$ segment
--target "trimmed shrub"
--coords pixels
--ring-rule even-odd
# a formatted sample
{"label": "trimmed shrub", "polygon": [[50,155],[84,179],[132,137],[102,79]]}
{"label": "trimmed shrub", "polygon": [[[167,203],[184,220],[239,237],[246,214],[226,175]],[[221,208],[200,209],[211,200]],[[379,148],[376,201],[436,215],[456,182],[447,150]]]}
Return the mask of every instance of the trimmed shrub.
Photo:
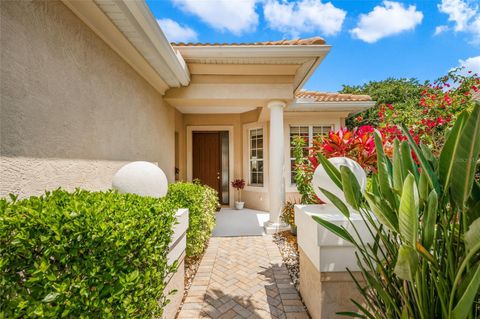
{"label": "trimmed shrub", "polygon": [[17,201],[13,195],[11,202],[0,198],[0,318],[149,318],[161,316],[164,305],[168,302],[164,293],[164,279],[175,270],[176,265],[167,266],[168,248],[173,231],[175,209],[168,200],[111,192],[91,192],[80,190],[70,193],[61,189],[39,196]]}
{"label": "trimmed shrub", "polygon": [[182,182],[169,185],[167,197],[173,207],[180,208],[189,208],[189,227],[187,231],[187,240],[186,255],[189,257],[194,257],[203,253],[211,236],[215,223],[215,216],[219,205],[217,192],[213,189],[207,186],[203,186],[198,183],[187,183]]}

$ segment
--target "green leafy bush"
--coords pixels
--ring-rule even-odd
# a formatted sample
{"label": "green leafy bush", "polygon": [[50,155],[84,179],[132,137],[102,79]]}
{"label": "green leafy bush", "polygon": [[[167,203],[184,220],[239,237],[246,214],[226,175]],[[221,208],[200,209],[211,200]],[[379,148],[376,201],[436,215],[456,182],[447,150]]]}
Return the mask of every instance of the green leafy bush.
{"label": "green leafy bush", "polygon": [[208,186],[203,186],[198,183],[181,183],[170,184],[167,197],[171,203],[171,205],[177,208],[189,208],[189,227],[187,231],[187,240],[186,257],[194,257],[202,254],[206,247],[211,236],[215,223],[215,216],[219,205],[217,192]]}
{"label": "green leafy bush", "polygon": [[[392,160],[383,153],[381,135],[375,132],[375,142],[377,153],[378,172],[373,175],[370,189],[363,195],[353,174],[346,166],[338,170],[321,155],[321,163],[327,167],[327,173],[336,184],[343,189],[347,203],[363,217],[366,226],[374,238],[374,244],[367,244],[359,238],[355,225],[351,221],[352,232],[315,216],[316,221],[340,237],[352,243],[357,249],[357,261],[365,282],[360,282],[352,276],[363,298],[354,302],[359,308],[358,313],[346,312],[341,314],[358,318],[444,318],[455,319],[480,318],[480,185],[475,179],[475,167],[479,165],[480,145],[480,102],[470,111],[463,111],[458,117],[438,157],[422,144],[418,146],[404,125],[402,131],[408,138],[408,142],[395,140]],[[338,197],[322,189],[325,196],[350,220],[350,212]],[[417,157],[419,168],[412,159],[412,153]]]}
{"label": "green leafy bush", "polygon": [[175,270],[176,265],[167,266],[167,255],[175,221],[174,208],[169,201],[114,192],[91,192],[80,190],[70,193],[63,190],[55,190],[42,196],[19,200],[12,196],[12,200],[0,199],[0,318],[149,318],[161,316],[166,301],[164,279]]}

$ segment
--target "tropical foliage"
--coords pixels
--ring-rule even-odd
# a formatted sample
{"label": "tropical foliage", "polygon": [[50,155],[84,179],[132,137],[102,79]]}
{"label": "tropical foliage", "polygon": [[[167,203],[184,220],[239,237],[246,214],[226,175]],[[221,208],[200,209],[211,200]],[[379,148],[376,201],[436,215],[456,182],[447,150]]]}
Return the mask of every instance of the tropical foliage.
{"label": "tropical foliage", "polygon": [[196,182],[192,183],[183,182],[169,185],[167,197],[172,206],[179,208],[189,208],[189,227],[187,231],[187,238],[186,257],[199,257],[204,251],[212,234],[212,231],[215,225],[215,218],[217,210],[219,206],[218,195],[214,189]]}
{"label": "tropical foliage", "polygon": [[[306,147],[307,141],[299,138],[293,141],[297,150],[294,154],[296,161],[296,185],[301,195],[303,203],[318,203],[322,200],[317,198],[311,188],[310,183],[313,173],[319,162],[318,154],[328,157],[344,156],[356,160],[368,173],[377,171],[377,157],[373,132],[376,128],[382,136],[383,150],[390,159],[393,155],[393,142],[396,138],[400,141],[408,139],[399,126],[406,125],[409,133],[418,145],[422,144],[432,154],[438,156],[453,125],[461,112],[465,110],[471,111],[474,104],[471,94],[480,90],[480,77],[476,74],[462,75],[455,70],[431,84],[427,82],[423,85],[419,85],[418,81],[402,79],[398,80],[393,79],[377,82],[370,82],[362,86],[354,87],[344,87],[344,93],[354,93],[371,94],[372,98],[377,99],[377,106],[350,120],[350,124],[361,125],[352,129],[342,128],[336,132],[332,131],[326,136],[318,136],[314,138],[306,158],[301,150]],[[412,152],[413,160],[417,162],[416,154]]]}
{"label": "tropical foliage", "polygon": [[403,79],[398,80],[392,79],[376,82],[370,82],[362,86],[353,87],[345,86],[342,92],[348,93],[369,94],[377,102],[376,106],[364,112],[351,117],[347,121],[348,127],[358,127],[364,125],[372,125],[387,134],[401,136],[402,134],[398,128],[402,123],[410,129],[410,134],[427,146],[436,154],[441,149],[445,140],[446,133],[450,130],[459,114],[465,109],[469,110],[473,109],[472,93],[480,89],[480,76],[471,72],[465,72],[461,69],[457,69],[431,83],[427,81],[421,85],[414,79],[407,80]]}
{"label": "tropical foliage", "polygon": [[175,209],[168,200],[120,194],[113,192],[89,192],[80,190],[70,193],[63,190],[55,190],[41,196],[18,200],[12,195],[10,200],[0,198],[0,318],[145,318],[160,317],[168,296],[164,293],[166,277],[175,270],[177,264],[167,265],[168,248],[173,231]]}
{"label": "tropical foliage", "polygon": [[389,78],[381,81],[371,81],[361,85],[355,86],[343,85],[343,89],[338,92],[340,93],[351,94],[363,94],[368,95],[376,102],[376,106],[354,116],[347,118],[346,122],[347,127],[351,128],[366,125],[378,126],[380,122],[379,116],[380,106],[385,105],[395,105],[400,109],[407,109],[411,108],[411,101],[417,101],[420,99],[421,85],[418,80],[413,78],[409,79],[401,78],[402,79]]}
{"label": "tropical foliage", "polygon": [[[478,318],[480,313],[480,184],[475,179],[475,169],[480,155],[480,102],[470,112],[466,110],[460,113],[437,158],[424,144],[418,145],[403,125],[402,132],[408,140],[394,141],[392,158],[387,157],[383,149],[382,135],[375,131],[375,141],[378,170],[372,176],[371,189],[363,194],[352,172],[346,166],[337,170],[323,155],[319,156],[321,164],[329,168],[327,172],[334,182],[343,189],[347,203],[352,209],[348,210],[343,202],[326,190],[321,190],[350,222],[350,214],[361,214],[374,242],[367,244],[358,234],[354,223],[350,223],[354,231],[350,233],[344,228],[317,217],[316,221],[337,235],[353,244],[357,249],[357,260],[364,282],[351,275],[364,299],[352,301],[358,306],[358,313],[346,312],[342,315],[364,318],[451,318],[455,319]],[[412,159],[412,152],[417,157],[418,165]]]}
{"label": "tropical foliage", "polygon": [[280,217],[283,222],[289,225],[293,228],[296,228],[295,219],[295,215],[294,208],[296,204],[294,201],[287,201],[282,209],[281,215]]}

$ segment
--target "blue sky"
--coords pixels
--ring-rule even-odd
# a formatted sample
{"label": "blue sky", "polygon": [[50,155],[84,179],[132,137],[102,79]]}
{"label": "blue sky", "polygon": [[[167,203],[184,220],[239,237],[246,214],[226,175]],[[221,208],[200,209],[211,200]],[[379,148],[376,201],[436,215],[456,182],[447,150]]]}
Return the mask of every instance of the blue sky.
{"label": "blue sky", "polygon": [[292,1],[276,0],[146,0],[149,7],[170,41],[199,42],[249,42],[321,36],[332,46],[332,50],[305,86],[306,90],[333,91],[340,90],[342,84],[356,85],[372,80],[380,80],[390,77],[415,77],[422,81],[436,78],[447,73],[450,69],[461,65],[472,71],[480,73],[480,0],[429,0],[407,1],[367,1],[359,0],[337,1],[305,0]]}

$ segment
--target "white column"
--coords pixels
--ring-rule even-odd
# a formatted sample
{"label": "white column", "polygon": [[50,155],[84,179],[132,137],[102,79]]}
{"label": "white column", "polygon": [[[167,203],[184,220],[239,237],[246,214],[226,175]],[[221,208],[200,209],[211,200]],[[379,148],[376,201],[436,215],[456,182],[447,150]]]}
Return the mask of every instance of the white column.
{"label": "white column", "polygon": [[281,211],[285,202],[284,162],[284,127],[283,114],[286,103],[282,101],[275,100],[268,102],[267,106],[270,110],[270,123],[269,146],[269,194],[270,216],[270,220],[265,226],[266,233],[273,233],[278,231],[287,229],[289,227],[286,224],[280,221],[280,217]]}

